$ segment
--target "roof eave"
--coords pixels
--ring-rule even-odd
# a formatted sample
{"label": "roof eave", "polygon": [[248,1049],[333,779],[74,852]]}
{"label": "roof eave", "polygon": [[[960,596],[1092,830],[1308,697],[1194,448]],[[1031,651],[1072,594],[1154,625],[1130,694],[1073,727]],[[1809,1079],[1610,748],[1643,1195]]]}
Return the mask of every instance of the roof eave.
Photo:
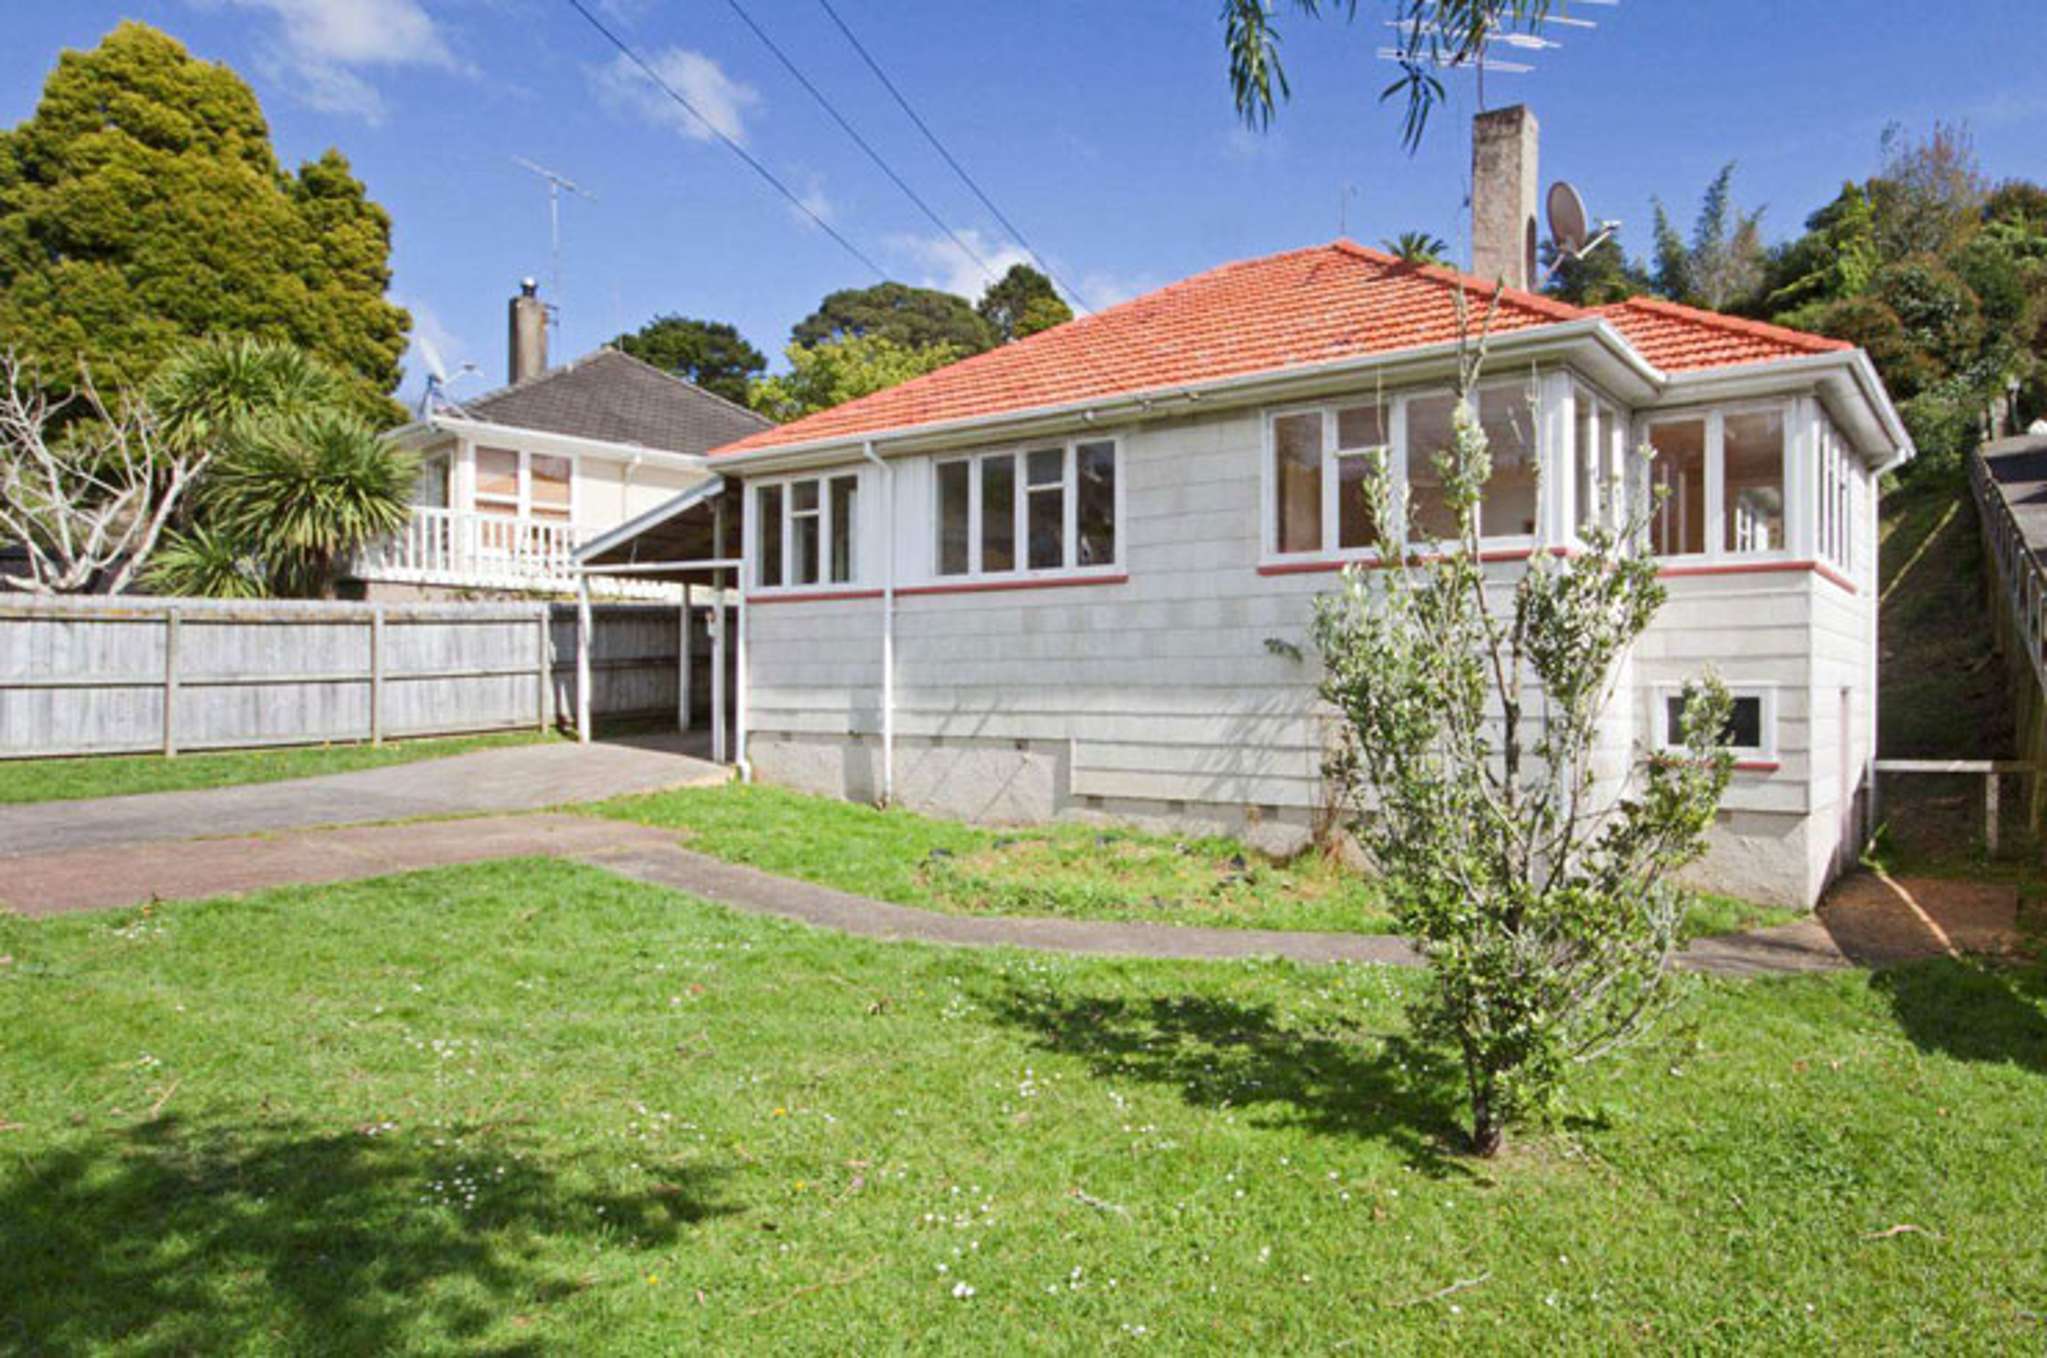
{"label": "roof eave", "polygon": [[1872,469],[1880,474],[1893,470],[1916,455],[1914,443],[1866,352],[1856,347],[1760,361],[1741,365],[1677,372],[1669,376],[1662,404],[1689,403],[1763,395],[1776,390],[1819,386],[1823,396],[1831,395],[1840,406],[1861,412],[1862,419],[1852,419],[1865,449],[1881,447],[1881,455],[1864,454]]}
{"label": "roof eave", "polygon": [[424,421],[403,427],[409,431],[423,423],[442,433],[473,440],[499,440],[550,451],[560,451],[627,461],[638,460],[682,470],[707,470],[707,455],[655,448],[639,444],[597,439],[522,426],[499,424],[487,421],[459,418],[437,413]]}

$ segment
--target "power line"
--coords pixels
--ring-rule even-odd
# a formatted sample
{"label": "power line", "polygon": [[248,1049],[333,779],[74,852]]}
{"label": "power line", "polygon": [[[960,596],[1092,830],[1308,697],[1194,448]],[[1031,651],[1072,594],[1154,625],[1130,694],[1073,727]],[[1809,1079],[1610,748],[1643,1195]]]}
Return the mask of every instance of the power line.
{"label": "power line", "polygon": [[885,270],[832,226],[757,159],[707,118],[686,98],[676,90],[635,50],[595,16],[581,0],[566,0],[571,8],[633,63],[660,89],[684,109],[779,193],[850,254],[885,282],[889,276]]}
{"label": "power line", "polygon": [[971,260],[978,265],[990,283],[998,281],[998,274],[994,267],[967,243],[960,233],[943,220],[927,202],[911,188],[880,154],[850,123],[816,85],[812,83],[736,0],[726,0],[732,10],[867,156],[912,203]]}
{"label": "power line", "polygon": [[818,1],[832,21],[903,111],[987,210],[992,214],[1027,253],[1041,270],[1055,281],[1084,313],[1092,310],[1073,286],[1055,272],[1021,232],[979,186],[920,116],[839,15],[830,0]]}

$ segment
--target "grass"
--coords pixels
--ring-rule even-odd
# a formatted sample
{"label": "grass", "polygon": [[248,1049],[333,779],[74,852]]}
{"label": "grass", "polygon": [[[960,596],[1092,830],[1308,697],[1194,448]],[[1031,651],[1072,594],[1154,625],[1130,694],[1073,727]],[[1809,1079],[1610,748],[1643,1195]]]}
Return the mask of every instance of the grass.
{"label": "grass", "polygon": [[0,804],[19,804],[186,790],[259,783],[390,766],[493,748],[536,743],[558,737],[530,730],[471,736],[396,741],[377,746],[359,743],[159,756],[109,756],[0,761]]}
{"label": "grass", "polygon": [[[1178,838],[1107,826],[1059,824],[1020,829],[993,829],[818,797],[766,785],[730,784],[711,788],[689,788],[616,800],[595,808],[600,814],[681,831],[685,845],[714,857],[885,901],[963,915],[1052,916],[1077,919],[1379,934],[1398,931],[1368,879],[1315,852],[1280,862],[1227,838]],[[1686,938],[1765,927],[1804,917],[1804,912],[1757,905],[1723,896],[1697,899],[1680,932]]]}
{"label": "grass", "polygon": [[993,829],[818,797],[765,785],[689,788],[614,801],[597,808],[604,815],[680,830],[687,846],[720,858],[882,900],[956,914],[1026,915],[1304,930],[1387,932],[1393,923],[1362,880],[1313,852],[1282,864],[1226,838],[1178,838],[1104,826],[1059,824],[1019,829]]}
{"label": "grass", "polygon": [[1411,1044],[1398,1009],[1414,975],[1373,969],[1025,957],[862,942],[734,914],[568,863],[527,861],[110,915],[0,924],[0,1353],[1088,1352],[1109,1351],[1500,1353],[2018,1351],[2038,1348],[2047,1301],[2047,1157],[2047,973],[1934,965],[1898,972],[1703,984],[1650,1044],[1580,1079],[1558,1124],[1482,1164],[1449,1152],[1461,1105],[1442,1059]]}

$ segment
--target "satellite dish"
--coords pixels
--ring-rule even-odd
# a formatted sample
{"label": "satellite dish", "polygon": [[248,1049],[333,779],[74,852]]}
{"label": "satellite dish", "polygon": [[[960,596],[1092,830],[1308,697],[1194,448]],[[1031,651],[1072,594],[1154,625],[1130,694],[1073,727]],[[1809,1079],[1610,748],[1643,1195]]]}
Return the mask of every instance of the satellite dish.
{"label": "satellite dish", "polygon": [[1546,207],[1552,242],[1560,255],[1577,257],[1586,246],[1591,221],[1581,195],[1569,182],[1560,180],[1552,185],[1547,196]]}

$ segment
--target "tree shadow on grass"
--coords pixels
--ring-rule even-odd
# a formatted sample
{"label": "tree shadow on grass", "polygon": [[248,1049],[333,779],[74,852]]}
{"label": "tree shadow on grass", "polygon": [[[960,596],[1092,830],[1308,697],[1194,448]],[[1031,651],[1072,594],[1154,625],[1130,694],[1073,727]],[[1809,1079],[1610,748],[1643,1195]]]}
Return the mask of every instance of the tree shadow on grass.
{"label": "tree shadow on grass", "polygon": [[2014,1064],[2028,1071],[2047,1074],[2047,965],[2019,965],[1975,959],[1941,959],[1896,967],[1873,974],[1871,985],[1888,998],[1904,1032],[1922,1051],[1939,1052],[1963,1061]]}
{"label": "tree shadow on grass", "polygon": [[513,1354],[539,1350],[518,1340],[486,1348],[484,1334],[502,1321],[578,1291],[585,1283],[550,1268],[543,1256],[569,1238],[584,1255],[598,1242],[634,1248],[673,1242],[693,1223],[727,1211],[707,1196],[716,1171],[695,1172],[642,1195],[614,1195],[569,1189],[540,1158],[501,1141],[460,1151],[420,1144],[412,1135],[316,1132],[291,1124],[191,1126],[163,1117],[111,1133],[82,1133],[59,1147],[22,1157],[0,1175],[0,1353],[65,1353],[118,1343],[147,1352],[225,1353],[255,1347],[300,1352],[372,1353],[424,1346]]}
{"label": "tree shadow on grass", "polygon": [[1440,1176],[1469,1173],[1455,1156],[1465,1142],[1461,1077],[1455,1068],[1402,1035],[1376,1036],[1289,1026],[1271,1004],[1246,1004],[1207,996],[1175,996],[1133,1000],[1111,996],[1074,997],[1020,988],[994,998],[991,1011],[1001,1020],[1033,1031],[1044,1050],[1083,1058],[1098,1079],[1137,1079],[1178,1089],[1187,1104],[1206,1109],[1246,1108],[1257,1125],[1298,1126],[1316,1133],[1384,1141],[1417,1167]]}

